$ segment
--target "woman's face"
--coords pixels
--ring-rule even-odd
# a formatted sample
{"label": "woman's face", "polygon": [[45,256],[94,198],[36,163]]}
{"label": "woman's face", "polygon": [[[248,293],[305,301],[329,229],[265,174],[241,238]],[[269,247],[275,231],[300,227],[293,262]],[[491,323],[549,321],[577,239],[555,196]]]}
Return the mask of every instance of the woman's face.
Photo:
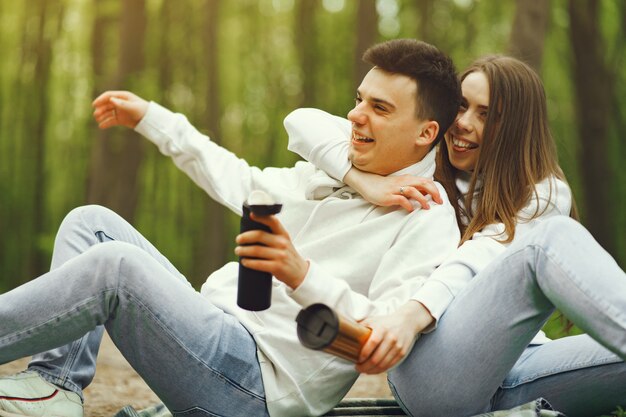
{"label": "woman's face", "polygon": [[468,172],[473,171],[478,160],[485,122],[487,117],[489,106],[489,86],[487,78],[483,72],[471,72],[462,82],[461,87],[463,96],[457,117],[448,132],[445,139],[451,164],[457,169]]}

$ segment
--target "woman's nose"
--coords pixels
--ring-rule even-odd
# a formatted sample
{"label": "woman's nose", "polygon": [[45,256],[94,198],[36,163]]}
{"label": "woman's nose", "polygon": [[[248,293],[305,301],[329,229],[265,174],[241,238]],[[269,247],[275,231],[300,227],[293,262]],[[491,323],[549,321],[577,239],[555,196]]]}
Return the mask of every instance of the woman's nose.
{"label": "woman's nose", "polygon": [[469,116],[468,114],[469,112],[458,113],[455,123],[455,125],[460,129],[466,131],[471,131],[472,127],[471,121]]}

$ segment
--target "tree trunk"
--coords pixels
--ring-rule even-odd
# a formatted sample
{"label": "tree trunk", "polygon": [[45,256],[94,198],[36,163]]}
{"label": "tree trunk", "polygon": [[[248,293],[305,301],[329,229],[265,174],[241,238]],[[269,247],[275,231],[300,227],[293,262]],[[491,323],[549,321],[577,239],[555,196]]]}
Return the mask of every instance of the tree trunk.
{"label": "tree trunk", "polygon": [[357,27],[353,79],[354,91],[359,86],[363,78],[371,68],[370,64],[363,62],[362,57],[365,51],[376,42],[378,31],[378,18],[375,0],[360,0],[358,3],[356,27]]}
{"label": "tree trunk", "polygon": [[613,76],[605,65],[604,48],[598,21],[599,2],[594,0],[569,0],[570,24],[570,35],[573,51],[573,66],[572,70],[574,78],[578,128],[581,144],[580,164],[584,189],[584,217],[587,228],[607,251],[616,254],[615,240],[613,234],[615,216],[612,210],[612,179],[614,175],[608,163],[608,141],[609,117],[613,112],[611,107],[613,90],[612,85]]}
{"label": "tree trunk", "polygon": [[[31,191],[32,195],[31,230],[32,236],[36,239],[42,236],[45,232],[45,225],[46,179],[45,166],[47,118],[49,110],[49,90],[52,56],[52,42],[60,31],[62,21],[63,7],[58,1],[39,2],[38,18],[39,18],[34,50],[35,67],[32,87],[32,101],[28,107],[29,111],[28,125],[31,130],[29,144],[29,158],[33,163],[32,177],[34,181]],[[40,250],[35,248],[29,261],[30,269],[28,273],[28,277],[35,277],[49,269],[49,262],[48,255]]]}
{"label": "tree trunk", "polygon": [[314,22],[317,0],[299,0],[297,6],[295,22],[297,26],[294,31],[296,42],[296,51],[298,55],[300,63],[302,82],[302,93],[298,107],[314,107],[316,102],[315,92],[316,92],[315,84],[316,64],[316,35]]}
{"label": "tree trunk", "polygon": [[[106,89],[112,82],[106,80],[106,72],[105,65],[107,55],[114,55],[111,53],[107,54],[107,44],[105,40],[110,29],[111,17],[105,13],[106,6],[110,1],[102,0],[93,0],[94,18],[91,41],[91,50],[92,68],[94,80],[94,87],[92,93],[92,97],[96,97]],[[98,130],[91,147],[91,152],[89,166],[89,173],[86,179],[86,196],[87,202],[96,203],[102,200],[96,191],[96,187],[102,187],[104,183],[106,173],[101,172],[104,162],[104,148],[106,141],[111,139],[111,131]],[[90,119],[89,123],[93,123]]]}
{"label": "tree trunk", "polygon": [[[191,276],[195,277],[205,277],[211,272],[217,269],[227,261],[227,236],[225,216],[225,208],[205,194],[202,200],[202,217],[201,230],[194,237],[194,259]],[[208,73],[204,120],[209,125],[211,139],[216,143],[220,143],[220,122],[221,118],[220,91],[218,36],[220,0],[206,0],[205,6],[206,10],[203,38],[204,52],[204,70]]]}
{"label": "tree trunk", "polygon": [[529,64],[538,72],[540,73],[546,36],[550,14],[550,4],[548,0],[516,0],[516,12],[509,42],[509,53],[513,56]]}
{"label": "tree trunk", "polygon": [[435,32],[432,23],[432,12],[434,0],[415,0],[415,5],[417,12],[418,23],[417,28],[417,38],[425,42],[431,43],[435,42],[434,35]]}
{"label": "tree trunk", "polygon": [[[31,104],[31,92],[28,88],[32,83],[32,78],[26,79],[24,69],[30,66],[30,54],[35,50],[29,35],[32,31],[28,23],[32,16],[30,13],[22,13],[19,26],[20,34],[15,33],[15,38],[21,47],[19,51],[19,62],[13,72],[13,77],[16,81],[8,85],[7,94],[10,99],[4,102],[13,104],[3,106],[2,134],[2,149],[3,163],[2,168],[6,174],[7,181],[2,181],[2,188],[6,187],[6,194],[2,195],[0,207],[6,226],[1,229],[4,233],[0,255],[0,264],[4,277],[8,278],[4,288],[8,290],[26,281],[32,274],[31,262],[33,255],[35,240],[30,222],[32,211],[32,199],[28,191],[33,188],[31,175],[34,170],[31,163],[32,159],[28,154],[31,148],[24,143],[31,133],[26,132],[28,124],[26,115]],[[20,3],[20,7],[25,9],[26,5]]]}
{"label": "tree trunk", "polygon": [[171,88],[173,80],[173,63],[177,61],[172,57],[170,41],[173,31],[172,17],[175,7],[180,7],[172,1],[166,1],[161,4],[160,15],[159,13],[160,27],[158,41],[159,46],[158,63],[158,82],[159,87],[157,92],[157,96],[154,100],[167,108],[170,108],[169,98],[167,92]]}
{"label": "tree trunk", "polygon": [[[137,203],[138,193],[138,173],[142,158],[143,143],[133,131],[126,129],[122,131],[117,130],[104,132],[96,139],[91,157],[90,178],[88,188],[88,199],[90,203],[102,204],[112,209],[129,221],[133,219]],[[131,89],[144,66],[143,49],[146,25],[145,0],[123,0],[120,25],[119,61],[117,75],[114,79],[114,88]],[[97,54],[94,50],[94,62]],[[96,3],[103,0],[95,0]]]}

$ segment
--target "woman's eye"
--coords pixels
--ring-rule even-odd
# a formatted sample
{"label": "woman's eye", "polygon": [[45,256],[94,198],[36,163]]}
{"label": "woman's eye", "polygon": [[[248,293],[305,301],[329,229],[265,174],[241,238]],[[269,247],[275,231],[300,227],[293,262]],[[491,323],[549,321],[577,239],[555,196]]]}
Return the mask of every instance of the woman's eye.
{"label": "woman's eye", "polygon": [[376,105],[375,108],[376,109],[380,111],[386,112],[387,110],[386,108],[380,105]]}
{"label": "woman's eye", "polygon": [[355,100],[356,104],[358,104],[362,102],[362,99],[360,97],[356,97]]}

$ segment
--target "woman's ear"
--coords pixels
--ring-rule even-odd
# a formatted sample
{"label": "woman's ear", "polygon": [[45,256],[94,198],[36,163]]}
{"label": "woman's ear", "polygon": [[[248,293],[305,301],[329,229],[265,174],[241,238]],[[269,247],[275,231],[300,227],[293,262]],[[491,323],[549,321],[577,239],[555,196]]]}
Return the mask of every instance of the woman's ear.
{"label": "woman's ear", "polygon": [[429,145],[436,139],[439,132],[439,125],[437,121],[431,120],[427,120],[422,124],[417,138],[416,139],[416,145],[423,146]]}

